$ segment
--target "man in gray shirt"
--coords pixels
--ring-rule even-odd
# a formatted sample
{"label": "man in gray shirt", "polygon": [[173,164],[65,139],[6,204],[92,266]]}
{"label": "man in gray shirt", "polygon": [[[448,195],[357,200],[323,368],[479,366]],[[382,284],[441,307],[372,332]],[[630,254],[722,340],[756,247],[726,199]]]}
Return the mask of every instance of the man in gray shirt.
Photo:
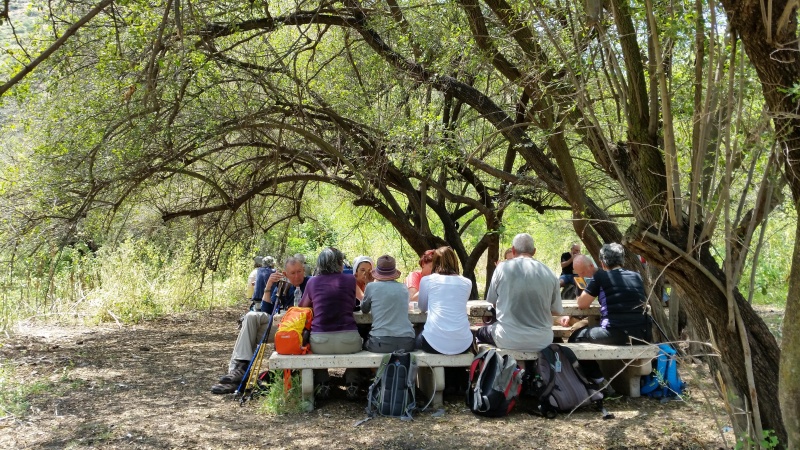
{"label": "man in gray shirt", "polygon": [[497,319],[495,323],[479,328],[476,335],[478,340],[505,349],[533,351],[540,351],[553,341],[553,315],[559,315],[563,312],[559,289],[559,279],[547,266],[533,258],[535,251],[533,238],[526,233],[516,235],[512,242],[513,259],[498,264],[491,281],[486,300],[495,306]]}

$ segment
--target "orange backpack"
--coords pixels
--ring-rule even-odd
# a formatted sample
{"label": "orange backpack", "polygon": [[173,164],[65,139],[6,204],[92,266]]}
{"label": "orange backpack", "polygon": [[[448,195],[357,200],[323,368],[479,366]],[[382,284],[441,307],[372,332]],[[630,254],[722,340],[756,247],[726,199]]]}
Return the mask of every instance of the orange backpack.
{"label": "orange backpack", "polygon": [[280,354],[297,355],[310,353],[310,346],[308,343],[308,337],[310,333],[313,315],[312,309],[307,307],[299,307],[293,306],[288,309],[280,323],[274,339],[276,352]]}

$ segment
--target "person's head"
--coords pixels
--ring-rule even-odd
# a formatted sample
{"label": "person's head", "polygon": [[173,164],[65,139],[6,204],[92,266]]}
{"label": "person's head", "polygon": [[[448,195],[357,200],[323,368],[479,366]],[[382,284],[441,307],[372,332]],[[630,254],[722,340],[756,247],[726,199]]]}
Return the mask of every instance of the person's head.
{"label": "person's head", "polygon": [[432,263],[432,273],[437,273],[443,275],[458,275],[460,272],[458,259],[456,253],[448,246],[443,246],[438,248],[434,251],[434,255]]}
{"label": "person's head", "polygon": [[285,262],[283,274],[292,285],[297,286],[302,284],[305,276],[305,272],[303,264],[300,260],[294,257],[288,257]]}
{"label": "person's head", "polygon": [[263,257],[261,256],[255,256],[253,260],[254,262],[254,268],[261,268],[263,263]]}
{"label": "person's head", "polygon": [[533,256],[535,252],[535,247],[533,238],[529,234],[525,233],[520,233],[515,236],[512,241],[512,251],[515,256],[522,255]]}
{"label": "person's head", "polygon": [[344,263],[344,256],[342,252],[333,247],[327,247],[320,252],[317,261],[317,272],[320,274],[333,274],[342,272]]}
{"label": "person's head", "polygon": [[589,278],[593,277],[596,268],[590,258],[584,255],[580,254],[574,257],[573,264],[573,270],[577,275],[585,278]]}
{"label": "person's head", "polygon": [[302,264],[305,264],[306,260],[305,255],[301,254],[302,253],[298,253],[293,256],[294,258],[299,260]]}
{"label": "person's head", "polygon": [[508,260],[513,259],[514,255],[513,248],[509,248],[505,251],[504,256],[504,260]]}
{"label": "person's head", "polygon": [[377,259],[376,267],[372,270],[371,274],[374,279],[378,281],[388,281],[397,279],[402,273],[396,269],[396,259],[389,255],[383,255]]}
{"label": "person's head", "polygon": [[262,266],[268,268],[273,268],[275,262],[273,257],[271,256],[264,256],[262,262]]}
{"label": "person's head", "polygon": [[570,252],[573,256],[574,255],[580,254],[581,250],[581,245],[578,243],[573,243],[570,249]]}
{"label": "person's head", "polygon": [[368,283],[374,280],[371,273],[373,269],[373,262],[371,258],[367,256],[359,256],[355,258],[353,268],[353,273],[357,281],[362,284]]}
{"label": "person's head", "polygon": [[431,272],[434,255],[434,250],[427,250],[420,256],[419,264],[422,269],[422,275],[425,276],[430,274]]}
{"label": "person's head", "polygon": [[608,244],[604,244],[600,250],[600,261],[605,269],[611,269],[622,266],[624,259],[624,247],[618,243],[612,243]]}

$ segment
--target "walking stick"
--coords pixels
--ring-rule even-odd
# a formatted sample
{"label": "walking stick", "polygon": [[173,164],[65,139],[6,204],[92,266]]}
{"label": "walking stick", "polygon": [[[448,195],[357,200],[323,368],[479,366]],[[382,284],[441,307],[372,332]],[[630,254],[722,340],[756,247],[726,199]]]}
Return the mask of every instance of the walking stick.
{"label": "walking stick", "polygon": [[255,384],[260,370],[270,331],[273,324],[275,314],[280,310],[281,304],[289,288],[289,283],[281,279],[278,284],[275,304],[269,318],[267,327],[259,342],[248,366],[237,389],[234,393],[234,399],[239,399],[241,406],[248,400],[249,396],[245,392],[251,392]]}

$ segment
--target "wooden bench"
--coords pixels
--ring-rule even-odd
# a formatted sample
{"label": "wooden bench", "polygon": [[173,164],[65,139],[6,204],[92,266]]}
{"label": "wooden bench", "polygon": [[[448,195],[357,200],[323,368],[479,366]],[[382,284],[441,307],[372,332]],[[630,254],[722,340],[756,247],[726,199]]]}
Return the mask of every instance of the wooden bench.
{"label": "wooden bench", "polygon": [[[562,345],[571,349],[579,360],[596,360],[600,363],[602,372],[612,381],[612,387],[619,393],[633,397],[640,397],[640,377],[651,373],[651,361],[658,356],[658,347],[654,345],[622,346],[605,345],[590,343],[567,343]],[[498,349],[498,353],[510,355],[518,361],[538,360],[538,352],[534,352],[515,350]],[[483,350],[491,348],[488,344],[480,344],[478,349]]]}
{"label": "wooden bench", "polygon": [[[314,354],[304,355],[283,355],[273,352],[268,361],[269,370],[281,370],[286,369],[301,370],[302,398],[308,401],[309,411],[313,409],[314,392],[313,369],[346,368],[378,368],[385,354],[363,351],[353,354],[331,355]],[[422,392],[427,396],[427,400],[432,399],[432,407],[441,407],[443,403],[444,375],[444,367],[466,367],[471,364],[473,357],[471,353],[455,355],[446,355],[426,353],[421,351],[414,351],[419,366],[418,377],[418,384]]]}

